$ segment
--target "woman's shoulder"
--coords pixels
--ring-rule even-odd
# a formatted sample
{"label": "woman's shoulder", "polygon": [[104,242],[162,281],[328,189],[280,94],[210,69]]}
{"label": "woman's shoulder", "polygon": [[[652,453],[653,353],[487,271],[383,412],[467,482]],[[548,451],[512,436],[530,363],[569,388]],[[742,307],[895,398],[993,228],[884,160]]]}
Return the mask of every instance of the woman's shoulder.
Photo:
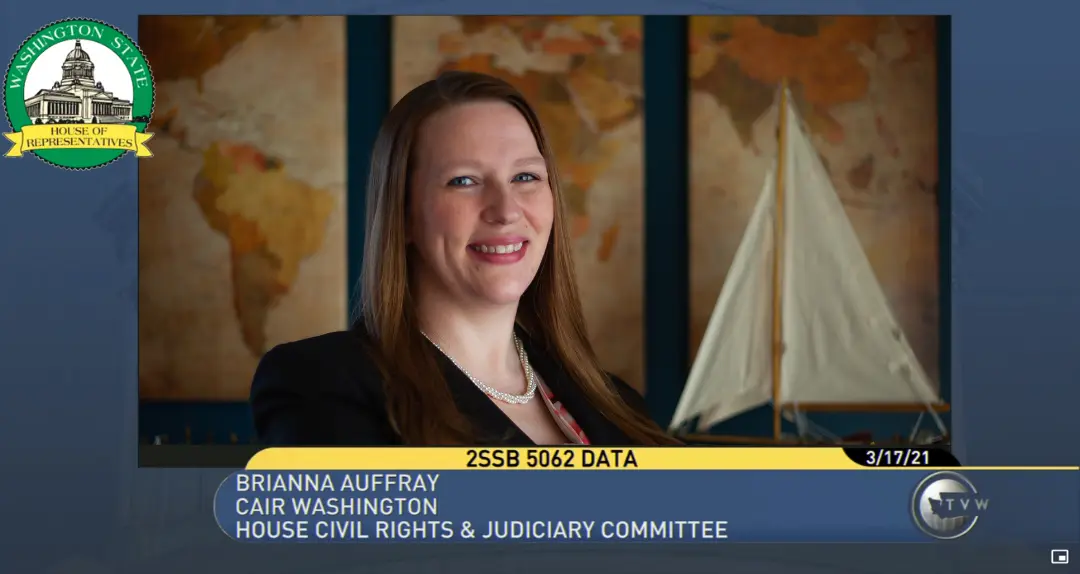
{"label": "woman's shoulder", "polygon": [[276,345],[266,353],[266,356],[307,357],[324,357],[339,354],[351,354],[356,352],[357,348],[363,349],[368,343],[367,337],[353,330],[346,330],[327,333]]}
{"label": "woman's shoulder", "polygon": [[363,338],[352,332],[343,331],[321,335],[275,346],[260,360],[251,384],[250,401],[256,432],[262,443],[272,445],[306,445],[310,446],[392,444],[397,440],[385,412],[381,377]]}
{"label": "woman's shoulder", "polygon": [[375,383],[381,379],[369,346],[369,340],[362,334],[351,330],[333,332],[277,345],[269,350],[261,359],[256,370],[253,386],[264,384],[302,386],[306,393],[331,390],[348,382]]}

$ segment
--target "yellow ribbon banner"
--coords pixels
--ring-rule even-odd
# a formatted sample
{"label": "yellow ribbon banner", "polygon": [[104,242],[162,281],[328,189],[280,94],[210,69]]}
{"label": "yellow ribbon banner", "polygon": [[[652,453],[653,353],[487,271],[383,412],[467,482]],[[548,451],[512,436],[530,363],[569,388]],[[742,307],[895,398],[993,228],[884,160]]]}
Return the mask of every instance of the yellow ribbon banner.
{"label": "yellow ribbon banner", "polygon": [[84,124],[68,125],[29,125],[22,128],[19,132],[2,134],[15,145],[4,157],[18,157],[25,153],[43,150],[109,149],[133,151],[137,157],[153,157],[153,153],[144,144],[152,138],[153,134],[138,132],[135,126],[126,124]]}
{"label": "yellow ribbon banner", "polygon": [[[362,447],[358,448],[269,448],[256,453],[248,462],[245,470],[328,470],[393,470],[402,471],[425,470],[673,470],[883,470],[887,467],[864,467],[855,462],[840,448],[816,447],[770,447],[766,448],[722,447],[645,447],[623,448],[593,447],[507,447],[485,448],[435,447]],[[1078,471],[1080,467],[964,467],[963,470],[1049,470]],[[925,466],[891,467],[887,470],[943,470],[929,465]]]}

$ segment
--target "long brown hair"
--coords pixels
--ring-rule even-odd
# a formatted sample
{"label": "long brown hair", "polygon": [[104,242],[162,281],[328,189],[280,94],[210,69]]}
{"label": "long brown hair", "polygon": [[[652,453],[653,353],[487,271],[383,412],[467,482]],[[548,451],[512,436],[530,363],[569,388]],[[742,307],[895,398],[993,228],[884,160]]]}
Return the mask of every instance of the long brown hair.
{"label": "long brown hair", "polygon": [[503,80],[479,73],[448,72],[413,89],[393,107],[382,124],[373,148],[367,194],[365,244],[360,284],[360,296],[353,328],[365,331],[386,379],[385,389],[391,421],[407,445],[473,444],[477,441],[468,422],[456,406],[434,354],[420,333],[410,288],[408,254],[405,229],[412,155],[423,122],[436,113],[451,106],[477,101],[501,101],[514,107],[526,120],[547,163],[556,212],[548,245],[536,276],[521,298],[516,322],[544,348],[552,352],[594,406],[632,440],[641,445],[679,444],[646,416],[628,407],[603,371],[589,341],[576,282],[568,226],[564,215],[566,201],[558,183],[553,154],[536,114],[519,91]]}

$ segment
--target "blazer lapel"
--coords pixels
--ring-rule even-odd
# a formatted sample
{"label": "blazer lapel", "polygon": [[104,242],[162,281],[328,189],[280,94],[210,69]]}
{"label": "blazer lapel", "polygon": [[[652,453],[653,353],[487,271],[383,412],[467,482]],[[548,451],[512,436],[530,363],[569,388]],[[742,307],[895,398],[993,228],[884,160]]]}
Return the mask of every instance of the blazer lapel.
{"label": "blazer lapel", "polygon": [[[626,446],[630,444],[629,438],[595,408],[550,352],[519,330],[518,334],[526,350],[531,365],[583,430],[592,445]],[[514,424],[512,420],[479,389],[468,378],[462,371],[441,353],[436,350],[438,360],[457,406],[471,421],[480,435],[479,440],[481,444],[512,446],[534,446],[534,442]],[[543,400],[539,395],[535,400]]]}
{"label": "blazer lapel", "polygon": [[581,390],[577,382],[572,380],[567,372],[554,358],[554,354],[519,330],[519,335],[526,349],[530,362],[552,391],[556,399],[562,403],[584,432],[592,445],[625,446],[631,444],[628,437],[596,409]]}
{"label": "blazer lapel", "polygon": [[442,371],[457,405],[470,421],[479,435],[478,440],[483,444],[489,444],[513,446],[523,446],[534,445],[531,439],[514,424],[508,416],[500,409],[455,365],[442,354],[436,350]]}

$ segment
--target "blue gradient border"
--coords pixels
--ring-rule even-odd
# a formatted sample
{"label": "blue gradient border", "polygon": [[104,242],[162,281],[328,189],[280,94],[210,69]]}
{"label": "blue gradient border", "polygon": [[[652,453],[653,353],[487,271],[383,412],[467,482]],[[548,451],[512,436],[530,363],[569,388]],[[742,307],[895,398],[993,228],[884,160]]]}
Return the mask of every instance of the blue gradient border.
{"label": "blue gradient border", "polygon": [[[134,158],[89,173],[64,172],[31,158],[0,160],[0,379],[13,395],[0,403],[1,457],[5,461],[0,506],[8,524],[0,564],[4,572],[284,572],[412,572],[462,568],[477,572],[540,572],[562,567],[615,568],[624,573],[663,570],[714,572],[727,567],[809,572],[910,572],[912,568],[959,566],[982,572],[1036,572],[1047,568],[1050,544],[971,551],[910,548],[749,548],[650,550],[627,548],[564,551],[538,545],[506,557],[454,547],[426,549],[260,549],[228,543],[213,524],[209,501],[227,470],[136,470],[137,398],[137,182]],[[1073,42],[1080,5],[1060,1],[1036,12],[1032,4],[951,0],[723,0],[551,0],[542,4],[544,13],[892,13],[953,15],[952,153],[952,396],[955,451],[968,464],[1074,464],[1080,457],[1080,417],[1075,416],[1080,375],[1075,327],[1080,314],[1080,275],[1071,248],[1080,244],[1080,200],[1072,173],[1078,118],[1073,101],[1080,80],[1062,66]],[[88,4],[59,0],[52,2],[8,2],[0,11],[0,47],[12,51],[40,25],[68,17],[103,19],[135,36],[138,13],[432,13],[537,13],[542,5],[518,0],[338,0],[319,3],[277,0],[191,1],[181,5],[152,0]]]}

